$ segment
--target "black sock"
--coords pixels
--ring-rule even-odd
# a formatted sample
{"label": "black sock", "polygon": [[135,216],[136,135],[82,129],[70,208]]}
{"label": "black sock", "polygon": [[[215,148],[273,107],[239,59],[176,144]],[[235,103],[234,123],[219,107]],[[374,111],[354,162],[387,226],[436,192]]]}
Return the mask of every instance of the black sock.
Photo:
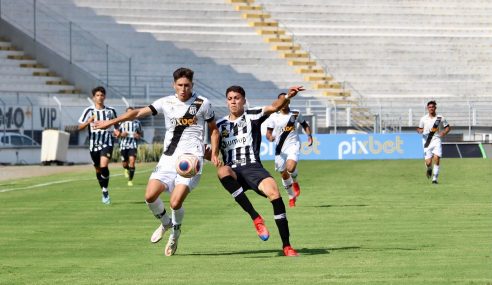
{"label": "black sock", "polygon": [[99,184],[101,188],[102,188],[104,184],[103,180],[101,176],[101,173],[97,173],[96,171],[96,176]]}
{"label": "black sock", "polygon": [[240,193],[236,193],[238,189],[242,189],[240,184],[231,176],[227,176],[221,179],[220,180],[220,181],[225,189],[233,196],[235,200],[243,209],[243,210],[247,212],[253,220],[259,216],[259,215],[256,211],[251,203],[248,198],[242,190]]}
{"label": "black sock", "polygon": [[102,183],[101,187],[107,188],[109,184],[109,180],[110,174],[108,167],[105,167],[101,168],[101,178]]}
{"label": "black sock", "polygon": [[128,168],[129,170],[129,180],[132,181],[134,176],[135,171],[135,167],[130,167]]}
{"label": "black sock", "polygon": [[281,239],[282,239],[283,247],[288,246],[290,245],[289,236],[290,235],[289,230],[288,221],[286,217],[286,212],[284,203],[281,197],[271,201],[273,208],[275,221],[278,228]]}

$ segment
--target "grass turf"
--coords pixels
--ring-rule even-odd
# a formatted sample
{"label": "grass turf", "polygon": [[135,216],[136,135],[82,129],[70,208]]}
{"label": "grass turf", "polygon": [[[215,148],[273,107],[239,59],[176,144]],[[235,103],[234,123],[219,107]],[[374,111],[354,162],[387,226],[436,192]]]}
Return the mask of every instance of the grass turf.
{"label": "grass turf", "polygon": [[[250,219],[221,187],[210,164],[205,169],[199,187],[192,192],[185,203],[186,212],[177,254],[166,258],[163,251],[167,237],[159,244],[150,244],[149,237],[158,224],[142,200],[148,176],[154,165],[138,165],[134,187],[127,187],[119,164],[110,165],[111,172],[110,193],[113,204],[108,206],[102,204],[97,182],[89,165],[86,172],[0,182],[0,233],[0,284],[273,284],[492,284],[492,161],[477,159],[444,159],[441,167],[440,184],[433,186],[426,177],[422,160],[389,161],[301,161],[299,168],[302,193],[295,208],[287,208],[292,244],[302,256],[298,258],[281,257],[281,243],[273,218],[272,208],[267,200],[248,190],[248,195],[257,209],[264,217],[271,234],[270,240],[263,242],[256,235]],[[266,166],[278,181],[271,162],[265,162]],[[167,205],[168,195],[162,197]],[[286,194],[281,190],[287,205]]]}

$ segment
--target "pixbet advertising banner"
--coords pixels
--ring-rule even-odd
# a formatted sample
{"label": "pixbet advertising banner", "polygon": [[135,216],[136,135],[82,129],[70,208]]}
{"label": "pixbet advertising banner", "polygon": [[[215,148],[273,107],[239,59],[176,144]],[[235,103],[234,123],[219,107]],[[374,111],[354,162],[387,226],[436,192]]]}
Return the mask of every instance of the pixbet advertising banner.
{"label": "pixbet advertising banner", "polygon": [[[300,135],[301,141],[300,160],[370,160],[393,159],[418,159],[423,158],[423,148],[421,135],[417,134],[410,134],[394,133],[392,134],[356,134],[352,135],[340,134],[333,135],[327,134],[315,134],[313,137],[313,145],[309,148],[306,135]],[[260,155],[262,160],[274,160],[275,148],[274,143],[270,142],[263,138]]]}

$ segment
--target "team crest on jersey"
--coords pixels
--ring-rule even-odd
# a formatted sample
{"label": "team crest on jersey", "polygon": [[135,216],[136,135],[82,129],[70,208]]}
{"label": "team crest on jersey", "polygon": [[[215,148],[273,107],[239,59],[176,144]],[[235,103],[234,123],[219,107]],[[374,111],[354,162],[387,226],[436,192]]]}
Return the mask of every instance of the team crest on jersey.
{"label": "team crest on jersey", "polygon": [[197,107],[195,105],[191,105],[189,108],[189,112],[191,115],[195,115],[197,112]]}
{"label": "team crest on jersey", "polygon": [[224,137],[228,137],[229,135],[229,133],[227,129],[223,129],[221,133],[221,136]]}

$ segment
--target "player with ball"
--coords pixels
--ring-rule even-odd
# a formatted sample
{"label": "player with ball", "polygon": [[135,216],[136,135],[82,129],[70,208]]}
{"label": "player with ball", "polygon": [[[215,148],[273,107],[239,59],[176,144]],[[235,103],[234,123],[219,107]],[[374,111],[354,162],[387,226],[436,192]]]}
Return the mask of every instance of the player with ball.
{"label": "player with ball", "polygon": [[[102,122],[96,126],[103,129],[120,122],[145,117],[151,115],[164,114],[166,131],[164,143],[164,151],[157,166],[151,175],[146,188],[145,200],[151,212],[160,222],[158,227],[151,236],[151,242],[156,243],[160,241],[167,230],[171,231],[165,250],[165,255],[170,256],[175,253],[178,245],[184,213],[183,204],[188,194],[198,185],[201,174],[204,152],[203,138],[204,134],[204,125],[207,124],[211,134],[211,161],[215,166],[219,166],[218,151],[218,132],[215,121],[214,114],[210,101],[206,98],[193,93],[193,71],[186,68],[179,68],[173,73],[175,94],[158,99],[146,107],[129,111],[113,120]],[[171,216],[169,216],[162,201],[159,197],[162,192],[170,192],[170,202]]]}

